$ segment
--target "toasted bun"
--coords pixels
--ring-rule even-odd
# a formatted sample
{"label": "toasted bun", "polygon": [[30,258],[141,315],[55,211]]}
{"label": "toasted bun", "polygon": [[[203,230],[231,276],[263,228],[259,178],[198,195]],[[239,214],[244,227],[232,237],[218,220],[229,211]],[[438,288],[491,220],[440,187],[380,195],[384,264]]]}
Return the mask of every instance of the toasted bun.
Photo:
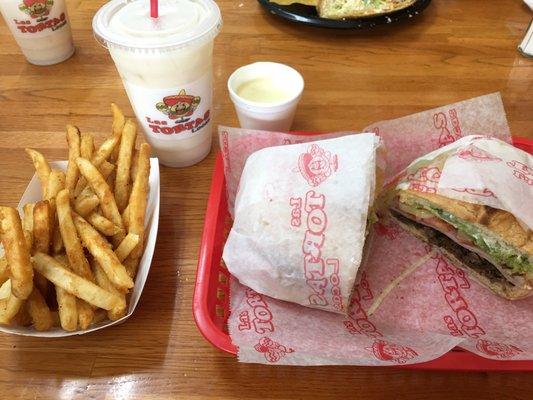
{"label": "toasted bun", "polygon": [[420,198],[424,199],[434,204],[464,220],[472,223],[476,223],[481,225],[511,245],[516,247],[533,256],[533,231],[524,229],[513,215],[509,212],[482,205],[470,203],[445,197],[440,195],[409,190],[399,190],[399,201],[403,203],[413,199]]}
{"label": "toasted bun", "polygon": [[[483,286],[489,289],[499,296],[508,300],[519,300],[533,295],[533,289],[518,287],[505,280],[492,280],[470,267],[452,253],[444,248],[437,246],[444,256],[455,266],[468,272],[470,277]],[[429,242],[428,238],[423,229],[419,229],[414,225],[405,223],[393,214],[391,214],[392,218],[404,229],[419,239],[434,246],[436,246]]]}
{"label": "toasted bun", "polygon": [[413,4],[417,0],[389,0],[377,6],[370,4],[362,0],[318,0],[317,10],[320,17],[330,19],[356,18],[376,16],[405,8]]}

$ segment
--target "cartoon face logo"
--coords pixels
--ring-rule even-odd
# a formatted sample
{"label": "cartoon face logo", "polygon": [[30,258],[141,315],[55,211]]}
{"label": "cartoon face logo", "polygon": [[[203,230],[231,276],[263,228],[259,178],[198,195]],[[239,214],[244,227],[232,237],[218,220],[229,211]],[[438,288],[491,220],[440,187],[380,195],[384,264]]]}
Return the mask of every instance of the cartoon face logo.
{"label": "cartoon face logo", "polygon": [[430,193],[436,193],[438,184],[441,174],[440,170],[436,167],[425,167],[420,169],[414,173],[407,176],[407,180],[409,181],[409,189],[421,192]]}
{"label": "cartoon face logo", "polygon": [[394,362],[399,364],[403,364],[409,360],[414,358],[419,355],[412,349],[408,347],[387,342],[383,340],[376,340],[371,348],[367,350],[371,350],[376,358],[383,361],[387,361]]}
{"label": "cartoon face logo", "polygon": [[259,340],[259,343],[254,346],[255,350],[260,353],[263,353],[267,361],[271,363],[274,363],[278,361],[289,353],[293,353],[295,351],[291,348],[287,348],[287,347],[276,342],[267,337],[264,337]]}
{"label": "cartoon face logo", "polygon": [[477,350],[487,355],[503,359],[512,358],[523,351],[516,346],[507,344],[495,342],[483,339],[478,339],[476,346]]}
{"label": "cartoon face logo", "polygon": [[178,122],[184,122],[190,119],[190,118],[200,103],[201,97],[197,96],[187,95],[185,90],[181,90],[178,94],[164,97],[162,102],[158,102],[156,105],[157,110],[167,115],[171,119],[175,120]]}
{"label": "cartoon face logo", "polygon": [[49,13],[53,5],[53,0],[24,0],[19,6],[19,10],[26,13],[32,18],[37,19],[40,21],[47,19],[46,17]]}
{"label": "cartoon face logo", "polygon": [[505,163],[513,169],[513,174],[516,178],[525,182],[529,185],[533,187],[533,168],[523,163],[516,160]]}
{"label": "cartoon face logo", "polygon": [[338,159],[337,155],[333,155],[328,151],[326,151],[315,144],[314,144],[309,147],[307,152],[300,155],[298,163],[299,165],[299,170],[302,175],[311,186],[318,186],[330,176],[334,172],[338,170]]}
{"label": "cartoon face logo", "polygon": [[502,159],[498,157],[494,156],[488,152],[473,145],[472,143],[467,146],[457,151],[456,155],[460,158],[466,160],[470,160],[479,162],[494,161],[502,161]]}

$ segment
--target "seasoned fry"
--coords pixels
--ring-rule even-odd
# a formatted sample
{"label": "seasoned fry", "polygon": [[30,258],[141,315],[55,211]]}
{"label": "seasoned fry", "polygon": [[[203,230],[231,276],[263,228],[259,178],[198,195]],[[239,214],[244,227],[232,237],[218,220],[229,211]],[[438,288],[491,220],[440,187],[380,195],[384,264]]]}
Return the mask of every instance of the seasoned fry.
{"label": "seasoned fry", "polygon": [[132,155],[131,168],[130,172],[131,178],[131,182],[134,182],[135,180],[136,175],[137,171],[138,161],[139,151],[135,149]]}
{"label": "seasoned fry", "polygon": [[125,315],[126,305],[125,294],[116,288],[111,282],[103,269],[97,261],[93,261],[92,264],[94,274],[97,282],[99,286],[121,298],[123,302],[120,306],[114,308],[107,313],[108,317],[112,320],[116,320],[120,318]]}
{"label": "seasoned fry", "polygon": [[35,287],[28,298],[27,301],[28,312],[31,317],[33,325],[37,331],[45,331],[50,329],[53,325],[54,321],[49,308],[45,301],[44,297],[36,287]]}
{"label": "seasoned fry", "polygon": [[4,284],[9,278],[9,270],[7,260],[3,257],[1,258],[0,259],[0,286]]}
{"label": "seasoned fry", "polygon": [[[86,329],[92,321],[94,313],[93,308],[85,301],[77,298],[60,287],[56,286],[57,299],[59,307],[59,318],[63,327],[63,322],[68,323],[70,330],[74,330],[78,327],[78,321],[81,329]],[[69,270],[72,270],[70,266],[66,255],[59,255],[54,258],[63,265],[62,266]],[[60,294],[65,297],[62,299],[66,308],[62,311],[62,304],[60,301]]]}
{"label": "seasoned fry", "polygon": [[73,190],[74,190],[79,178],[79,172],[78,168],[76,164],[76,159],[81,156],[80,141],[80,134],[78,128],[72,125],[67,125],[66,128],[67,133],[66,136],[67,141],[69,150],[68,163],[66,175],[66,188],[71,192],[73,197]]}
{"label": "seasoned fry", "polygon": [[96,309],[94,312],[94,316],[91,324],[94,325],[99,323],[105,320],[107,315],[107,311],[102,309]]}
{"label": "seasoned fry", "polygon": [[110,310],[121,305],[122,301],[118,296],[106,291],[90,281],[79,276],[71,272],[63,266],[55,259],[43,253],[37,253],[32,258],[34,268],[45,276],[49,280],[57,286],[61,287],[70,293],[94,306],[108,310]]}
{"label": "seasoned fry", "polygon": [[87,216],[86,219],[93,227],[106,236],[112,236],[120,232],[122,230],[112,222],[97,212],[93,212]]}
{"label": "seasoned fry", "polygon": [[33,215],[34,203],[28,203],[23,206],[23,211],[24,215],[22,220],[23,232],[26,240],[26,244],[28,249],[32,249],[33,245]]}
{"label": "seasoned fry", "polygon": [[[17,325],[27,327],[31,325],[32,321],[31,322],[31,317],[28,312],[27,306],[27,302],[25,301],[21,301],[17,299],[20,303],[19,309],[17,313],[13,319],[12,322]],[[12,296],[13,297],[16,299],[16,297]]]}
{"label": "seasoned fry", "polygon": [[133,287],[133,281],[128,275],[125,268],[120,262],[114,252],[110,249],[107,241],[86,221],[78,215],[74,214],[73,217],[75,225],[84,245],[103,268],[106,273],[115,286],[121,289],[127,289]]}
{"label": "seasoned fry", "polygon": [[[74,208],[77,213],[85,217],[93,211],[99,204],[99,200],[98,198],[90,186],[86,186],[85,188],[75,200]],[[106,161],[98,168],[104,178],[107,178],[111,174],[115,167],[114,165]]]}
{"label": "seasoned fry", "polygon": [[130,179],[130,173],[132,157],[132,152],[134,149],[137,132],[135,123],[132,120],[128,119],[125,124],[122,133],[117,164],[116,176],[114,189],[117,206],[121,213],[127,205],[131,186]]}
{"label": "seasoned fry", "polygon": [[87,133],[81,133],[80,150],[80,156],[87,159],[91,159],[93,154],[94,148],[94,138],[91,134]]}
{"label": "seasoned fry", "polygon": [[140,148],[139,153],[137,173],[132,189],[129,205],[128,226],[128,232],[139,235],[139,243],[129,256],[130,258],[137,259],[142,255],[142,251],[144,238],[144,223],[147,204],[147,200],[149,184],[150,164],[150,146],[144,142]]}
{"label": "seasoned fry", "polygon": [[12,293],[18,298],[22,300],[27,298],[30,294],[33,288],[33,271],[30,260],[30,253],[26,243],[22,229],[22,225],[19,214],[16,209],[8,207],[0,207],[0,215],[1,237],[6,259],[9,266]]}
{"label": "seasoned fry", "polygon": [[128,205],[124,210],[121,215],[123,220],[124,227],[127,231],[129,228],[129,203]]}
{"label": "seasoned fry", "polygon": [[8,298],[0,300],[0,324],[9,324],[14,317],[18,314],[25,300],[18,299],[13,293]]}
{"label": "seasoned fry", "polygon": [[51,214],[49,200],[42,200],[35,204],[33,212],[33,252],[40,252],[47,253],[49,252],[51,236]]}
{"label": "seasoned fry", "polygon": [[76,330],[78,321],[78,316],[77,301],[76,297],[69,293],[61,287],[56,286],[56,295],[58,306],[58,310],[60,322],[62,328],[67,331],[72,331]]}
{"label": "seasoned fry", "polygon": [[[100,205],[103,215],[121,229],[123,229],[122,219],[117,207],[114,197],[109,187],[100,172],[88,161],[80,157],[77,161],[78,166],[83,176],[87,179],[100,201]],[[120,237],[120,242],[124,236],[122,232],[122,237]]]}
{"label": "seasoned fry", "polygon": [[123,262],[123,266],[124,265],[129,276],[133,279],[135,278],[140,259],[138,258],[131,258],[127,257]]}
{"label": "seasoned fry", "polygon": [[77,299],[78,322],[81,329],[87,329],[91,324],[94,317],[94,311],[91,305],[83,300]]}
{"label": "seasoned fry", "polygon": [[56,198],[57,211],[59,223],[59,227],[69,262],[70,267],[74,272],[82,277],[91,281],[94,281],[90,266],[85,256],[82,245],[72,218],[72,214],[70,206],[70,200],[69,191],[66,189],[60,192]]}
{"label": "seasoned fry", "polygon": [[120,244],[115,251],[115,253],[120,262],[124,261],[137,245],[140,239],[138,235],[133,233],[128,233]]}
{"label": "seasoned fry", "polygon": [[37,151],[32,149],[26,148],[25,150],[32,160],[38,176],[39,180],[41,184],[41,189],[43,198],[46,198],[46,193],[48,185],[48,178],[50,174],[51,169],[47,162],[45,158],[41,153]]}
{"label": "seasoned fry", "polygon": [[113,135],[119,137],[119,142],[113,151],[111,159],[115,161],[118,159],[119,153],[119,149],[120,139],[125,123],[125,119],[124,115],[120,109],[115,103],[111,103],[111,108],[113,116],[113,120],[112,131]]}
{"label": "seasoned fry", "polygon": [[[99,148],[93,155],[90,161],[93,166],[97,168],[108,158],[112,151],[115,146],[117,146],[120,137],[112,136],[103,142]],[[86,177],[81,176],[76,186],[74,194],[76,198],[79,195],[87,185]]]}
{"label": "seasoned fry", "polygon": [[53,168],[49,177],[49,181],[47,193],[47,198],[50,202],[51,215],[52,221],[51,232],[52,230],[52,252],[55,254],[59,253],[63,248],[63,244],[59,228],[57,225],[55,199],[58,193],[65,188],[66,182],[66,177],[64,172]]}

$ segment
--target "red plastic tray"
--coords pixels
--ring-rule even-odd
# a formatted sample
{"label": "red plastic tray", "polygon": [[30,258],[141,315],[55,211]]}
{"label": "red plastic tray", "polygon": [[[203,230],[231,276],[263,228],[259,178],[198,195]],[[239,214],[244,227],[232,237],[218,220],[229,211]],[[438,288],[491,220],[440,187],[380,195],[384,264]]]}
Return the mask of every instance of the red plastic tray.
{"label": "red plastic tray", "polygon": [[[236,356],[237,348],[231,341],[227,328],[227,322],[229,315],[229,292],[230,274],[222,261],[222,255],[223,247],[232,223],[227,207],[226,188],[222,157],[219,152],[216,159],[205,218],[205,223],[200,248],[193,302],[193,313],[198,328],[207,341],[221,350]],[[433,370],[456,370],[487,371],[491,370],[508,371],[533,371],[533,361],[500,361],[487,359],[459,349],[455,349],[433,361],[400,367],[405,368]],[[522,138],[512,138],[515,146],[533,154],[533,140]]]}

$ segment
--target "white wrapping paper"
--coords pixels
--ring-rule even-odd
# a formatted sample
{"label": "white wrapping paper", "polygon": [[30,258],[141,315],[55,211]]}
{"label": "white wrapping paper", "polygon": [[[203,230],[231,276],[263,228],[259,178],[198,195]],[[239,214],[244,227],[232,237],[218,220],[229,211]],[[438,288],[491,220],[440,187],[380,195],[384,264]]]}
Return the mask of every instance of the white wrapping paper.
{"label": "white wrapping paper", "polygon": [[[246,362],[297,365],[348,364],[363,365],[394,365],[419,363],[437,358],[457,346],[487,358],[502,360],[533,360],[533,298],[510,302],[495,295],[469,278],[468,274],[450,264],[437,252],[405,232],[395,222],[384,220],[375,225],[375,235],[368,262],[354,293],[347,316],[306,308],[261,295],[235,281],[232,283],[231,314],[228,323],[231,338],[239,349],[239,361]],[[470,134],[483,134],[511,142],[500,95],[492,94],[391,121],[379,122],[366,129],[379,133],[388,149],[387,166],[390,179],[416,158]],[[236,160],[246,159],[245,149],[257,150],[265,142],[281,145],[288,138],[286,134],[254,132],[221,128],[221,139],[229,190],[233,177],[241,176]],[[367,312],[391,281],[415,263],[423,263],[394,288],[371,317]],[[291,140],[308,140],[308,136],[295,137]],[[532,204],[524,202],[522,209]],[[234,132],[239,141],[233,141]]]}
{"label": "white wrapping paper", "polygon": [[[131,292],[127,297],[128,306],[126,311],[126,315],[116,321],[105,320],[99,323],[92,325],[87,330],[79,330],[71,332],[65,331],[59,327],[55,327],[48,331],[42,332],[37,331],[31,327],[12,326],[0,325],[0,332],[25,336],[44,337],[61,337],[85,334],[111,326],[122,323],[132,315],[138,303],[144,287],[150,268],[155,246],[157,236],[159,217],[160,195],[160,183],[159,164],[157,158],[150,158],[149,190],[146,215],[145,220],[146,231],[145,246],[144,252],[139,264],[134,286]],[[27,203],[40,201],[42,197],[40,184],[37,175],[34,175],[28,185],[21,199],[17,208],[22,215],[22,206]],[[56,168],[65,171],[67,166],[68,161],[58,161],[49,163],[52,168]],[[10,293],[4,293],[6,296]]]}
{"label": "white wrapping paper", "polygon": [[224,249],[223,259],[231,273],[242,283],[263,294],[309,307],[340,313],[346,313],[350,297],[362,259],[366,233],[368,211],[374,197],[376,174],[376,153],[380,140],[375,134],[367,133],[302,144],[265,148],[254,153],[248,158],[240,180],[240,185],[235,204],[235,220]]}

